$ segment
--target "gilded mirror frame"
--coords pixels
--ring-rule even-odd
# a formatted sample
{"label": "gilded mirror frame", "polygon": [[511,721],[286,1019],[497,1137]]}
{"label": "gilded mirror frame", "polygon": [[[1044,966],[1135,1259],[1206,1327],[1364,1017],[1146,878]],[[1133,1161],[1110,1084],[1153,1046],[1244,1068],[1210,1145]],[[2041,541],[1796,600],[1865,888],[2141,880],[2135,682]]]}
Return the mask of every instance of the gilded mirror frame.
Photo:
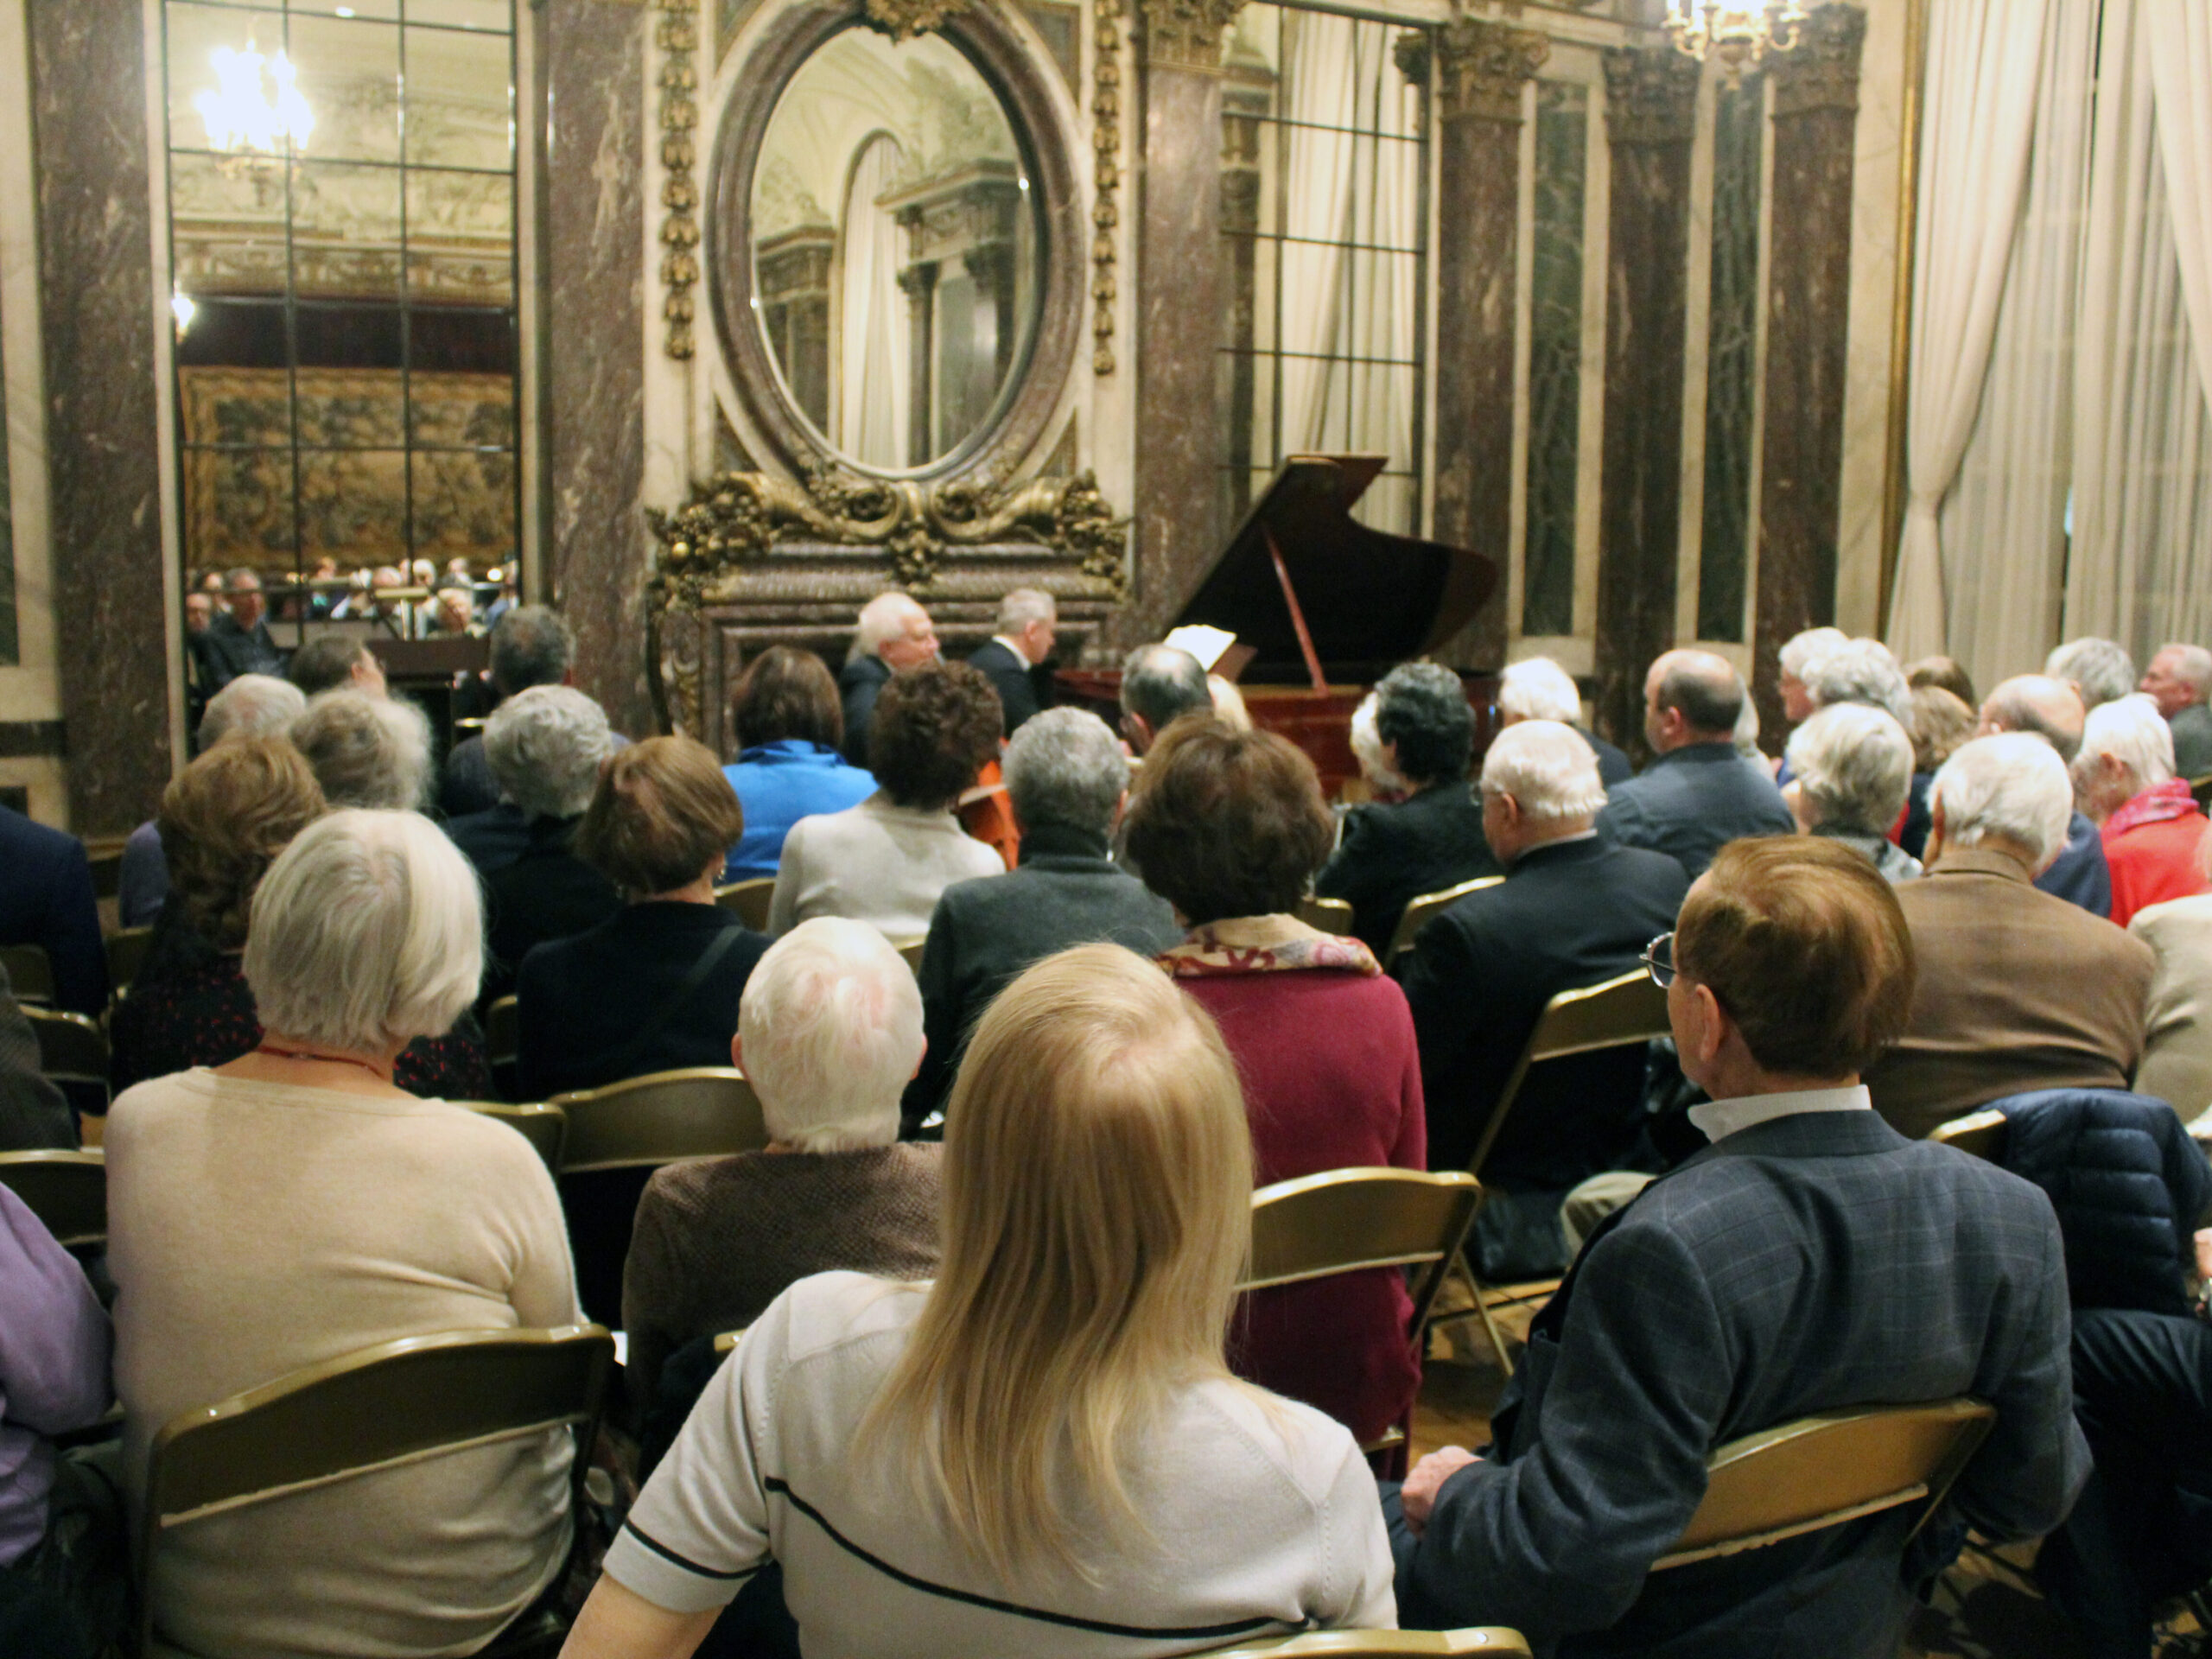
{"label": "gilded mirror frame", "polygon": [[920,467],[893,471],[863,466],[836,448],[799,413],[757,320],[752,225],[753,181],[773,112],[793,78],[817,49],[854,25],[883,30],[861,0],[828,0],[795,8],[777,19],[743,64],[739,88],[724,108],[711,155],[706,277],[709,304],[731,382],[754,429],[772,448],[772,458],[796,475],[828,466],[858,477],[909,480],[925,485],[984,474],[1007,480],[1045,441],[1071,371],[1085,318],[1086,237],[1070,148],[1052,96],[1049,64],[990,0],[974,0],[948,16],[933,30],[964,54],[1000,100],[1030,177],[1036,226],[1038,307],[1026,352],[1013,366],[1011,391],[1002,387],[989,419],[952,449]]}

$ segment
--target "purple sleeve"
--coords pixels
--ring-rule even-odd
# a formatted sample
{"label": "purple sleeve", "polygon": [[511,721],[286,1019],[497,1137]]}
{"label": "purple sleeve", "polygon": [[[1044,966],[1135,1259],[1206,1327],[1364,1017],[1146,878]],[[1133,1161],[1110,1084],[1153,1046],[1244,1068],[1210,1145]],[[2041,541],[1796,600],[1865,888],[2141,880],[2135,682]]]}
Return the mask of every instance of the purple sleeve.
{"label": "purple sleeve", "polygon": [[99,1419],[113,1397],[110,1378],[111,1325],[79,1265],[15,1193],[0,1185],[0,1391],[8,1420],[41,1434],[54,1435],[86,1426]]}

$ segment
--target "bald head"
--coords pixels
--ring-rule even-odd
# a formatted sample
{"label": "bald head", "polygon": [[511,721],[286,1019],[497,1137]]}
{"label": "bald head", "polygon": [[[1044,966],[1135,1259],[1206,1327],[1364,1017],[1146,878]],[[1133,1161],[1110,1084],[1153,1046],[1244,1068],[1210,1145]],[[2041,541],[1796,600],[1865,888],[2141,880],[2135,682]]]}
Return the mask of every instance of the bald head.
{"label": "bald head", "polygon": [[1708,652],[1684,649],[1667,652],[1653,662],[1645,679],[1646,736],[1655,752],[1662,753],[1694,744],[1732,741],[1745,700],[1744,687],[1733,667],[1725,658]]}
{"label": "bald head", "polygon": [[2001,682],[1983,703],[1976,735],[1985,736],[2010,732],[2023,732],[2042,735],[2050,743],[2062,761],[2071,763],[2081,746],[2086,713],[2082,697],[2070,683],[2047,675],[2022,675]]}

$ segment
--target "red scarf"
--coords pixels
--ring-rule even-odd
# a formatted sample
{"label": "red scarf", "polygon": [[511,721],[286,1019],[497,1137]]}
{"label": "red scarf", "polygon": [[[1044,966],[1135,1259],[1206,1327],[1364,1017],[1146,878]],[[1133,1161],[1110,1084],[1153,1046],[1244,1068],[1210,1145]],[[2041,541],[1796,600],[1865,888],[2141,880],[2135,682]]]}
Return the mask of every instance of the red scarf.
{"label": "red scarf", "polygon": [[2106,836],[2116,836],[2141,825],[2182,817],[2197,810],[2189,782],[2176,777],[2141,792],[2113,812],[2102,828]]}

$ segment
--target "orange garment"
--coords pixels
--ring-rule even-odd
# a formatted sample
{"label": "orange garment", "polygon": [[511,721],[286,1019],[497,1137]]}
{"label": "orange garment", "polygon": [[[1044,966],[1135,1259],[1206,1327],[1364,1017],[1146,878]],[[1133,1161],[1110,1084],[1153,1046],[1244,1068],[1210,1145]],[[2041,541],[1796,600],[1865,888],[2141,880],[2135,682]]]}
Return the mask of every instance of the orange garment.
{"label": "orange garment", "polygon": [[976,784],[962,794],[957,810],[963,830],[972,837],[995,849],[1011,872],[1019,863],[1020,830],[1014,818],[998,759],[988,760],[980,771]]}

